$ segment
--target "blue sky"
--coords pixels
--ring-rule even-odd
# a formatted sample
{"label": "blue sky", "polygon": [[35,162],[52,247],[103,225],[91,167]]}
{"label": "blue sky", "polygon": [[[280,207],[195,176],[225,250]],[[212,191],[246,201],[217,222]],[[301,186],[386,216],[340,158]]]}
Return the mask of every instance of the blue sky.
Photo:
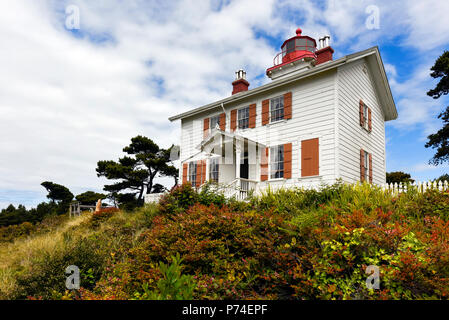
{"label": "blue sky", "polygon": [[[3,138],[0,142],[0,208],[20,203],[29,207],[45,200],[45,191],[39,183],[48,180],[65,185],[76,194],[89,190],[101,191],[106,180],[96,177],[95,169],[97,160],[116,159],[132,137],[141,134],[152,138],[164,147],[179,142],[179,123],[169,123],[167,117],[230,95],[235,70],[245,68],[252,88],[271,81],[264,75],[283,41],[294,35],[297,27],[302,27],[303,34],[317,38],[330,33],[335,58],[378,45],[385,65],[399,114],[399,119],[387,123],[387,171],[408,171],[415,180],[428,180],[449,172],[448,164],[436,168],[427,164],[434,150],[424,148],[426,137],[442,126],[436,115],[449,103],[447,97],[434,100],[425,93],[437,83],[429,75],[433,62],[449,46],[449,24],[445,16],[449,9],[448,1],[360,1],[338,0],[321,1],[299,0],[179,1],[109,0],[37,1],[17,0],[0,4],[0,32],[3,48],[0,63],[0,132]],[[68,31],[66,7],[73,4],[79,9],[80,29]],[[366,22],[373,4],[379,13],[379,29],[368,28]]]}

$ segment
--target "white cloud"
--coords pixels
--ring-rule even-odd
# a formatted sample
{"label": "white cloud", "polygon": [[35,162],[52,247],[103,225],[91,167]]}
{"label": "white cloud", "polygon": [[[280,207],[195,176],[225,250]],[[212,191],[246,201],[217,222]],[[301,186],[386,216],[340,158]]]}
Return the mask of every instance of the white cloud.
{"label": "white cloud", "polygon": [[[201,2],[192,0],[168,2],[135,0],[113,2],[109,0],[37,1],[16,0],[0,3],[0,36],[2,43],[0,66],[3,75],[0,79],[0,167],[0,206],[7,202],[7,196],[22,191],[45,195],[39,184],[45,179],[64,184],[76,192],[88,189],[100,190],[105,182],[95,176],[96,161],[103,159],[116,159],[131,137],[140,134],[150,137],[163,146],[178,142],[179,124],[168,123],[169,116],[229,95],[234,71],[242,67],[247,70],[252,89],[269,80],[256,77],[264,73],[278,50],[261,33],[282,40],[294,35],[294,31],[299,25],[304,33],[317,38],[327,33],[331,34],[337,57],[361,49],[399,37],[398,45],[410,46],[416,50],[430,51],[449,41],[447,23],[441,17],[449,10],[435,10],[416,1],[362,1],[336,0],[318,4],[309,0],[263,0],[255,2],[250,0]],[[425,98],[422,86],[431,60],[417,61],[418,70],[404,80],[389,60],[386,67],[397,95],[400,115],[397,125],[406,127],[419,123],[431,123],[439,104]],[[81,30],[76,37],[64,28],[64,12],[67,3],[80,6]],[[380,9],[381,29],[373,31],[365,28],[366,7],[374,2]],[[447,4],[435,3],[443,9],[447,8]],[[425,23],[427,14],[432,23]]]}
{"label": "white cloud", "polygon": [[178,141],[178,124],[171,124],[166,120],[169,116],[229,95],[234,71],[242,66],[247,69],[250,80],[263,70],[271,60],[275,51],[265,40],[256,38],[254,28],[265,28],[263,21],[269,21],[272,13],[272,1],[266,1],[256,8],[251,9],[252,1],[241,1],[223,5],[220,12],[215,11],[206,3],[187,1],[159,10],[159,4],[140,1],[117,2],[113,7],[110,1],[72,1],[81,8],[81,32],[90,36],[109,34],[113,41],[100,44],[92,43],[87,36],[83,38],[75,37],[64,28],[64,2],[41,2],[16,1],[0,4],[0,34],[3,48],[0,68],[5,76],[0,79],[0,134],[5,138],[0,141],[1,154],[0,161],[1,174],[0,189],[5,194],[16,194],[17,190],[35,191],[43,195],[42,181],[49,180],[64,184],[73,190],[101,189],[105,181],[96,177],[95,169],[97,160],[116,159],[131,137],[141,134],[151,137],[160,145],[167,146]]}

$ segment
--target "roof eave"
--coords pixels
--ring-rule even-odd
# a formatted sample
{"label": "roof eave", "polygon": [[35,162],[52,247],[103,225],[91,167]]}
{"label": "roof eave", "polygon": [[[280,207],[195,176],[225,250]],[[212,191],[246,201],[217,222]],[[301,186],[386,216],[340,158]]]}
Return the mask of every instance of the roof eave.
{"label": "roof eave", "polygon": [[339,59],[315,67],[307,71],[300,75],[295,75],[277,80],[275,80],[267,84],[242,92],[235,94],[220,100],[186,112],[171,117],[168,119],[172,122],[181,119],[196,115],[203,112],[215,107],[220,107],[222,103],[227,104],[241,100],[271,89],[314,75],[336,67],[342,64],[346,61],[346,56]]}

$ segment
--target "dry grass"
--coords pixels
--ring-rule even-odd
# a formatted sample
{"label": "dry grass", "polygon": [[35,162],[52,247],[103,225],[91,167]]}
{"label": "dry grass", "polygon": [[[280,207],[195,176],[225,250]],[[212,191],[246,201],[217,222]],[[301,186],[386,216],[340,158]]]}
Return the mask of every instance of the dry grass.
{"label": "dry grass", "polygon": [[53,231],[45,234],[32,235],[24,239],[19,239],[11,243],[0,244],[0,299],[11,299],[13,293],[17,288],[15,277],[16,273],[27,269],[31,264],[32,260],[46,252],[53,252],[63,248],[63,234],[72,228],[80,225],[88,220],[90,216],[89,212],[82,215],[74,218],[61,225]]}

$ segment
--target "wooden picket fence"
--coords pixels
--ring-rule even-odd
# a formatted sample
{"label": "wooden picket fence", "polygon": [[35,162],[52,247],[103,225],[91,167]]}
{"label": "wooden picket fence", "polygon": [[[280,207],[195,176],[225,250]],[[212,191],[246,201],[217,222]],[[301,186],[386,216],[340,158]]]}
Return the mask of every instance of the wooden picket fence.
{"label": "wooden picket fence", "polygon": [[398,194],[398,193],[407,192],[407,190],[411,188],[415,188],[418,192],[425,192],[430,189],[436,190],[443,191],[449,190],[449,185],[448,181],[438,181],[440,182],[433,181],[435,182],[428,181],[430,182],[415,182],[411,184],[396,183],[386,184],[382,186],[383,189],[390,192]]}

